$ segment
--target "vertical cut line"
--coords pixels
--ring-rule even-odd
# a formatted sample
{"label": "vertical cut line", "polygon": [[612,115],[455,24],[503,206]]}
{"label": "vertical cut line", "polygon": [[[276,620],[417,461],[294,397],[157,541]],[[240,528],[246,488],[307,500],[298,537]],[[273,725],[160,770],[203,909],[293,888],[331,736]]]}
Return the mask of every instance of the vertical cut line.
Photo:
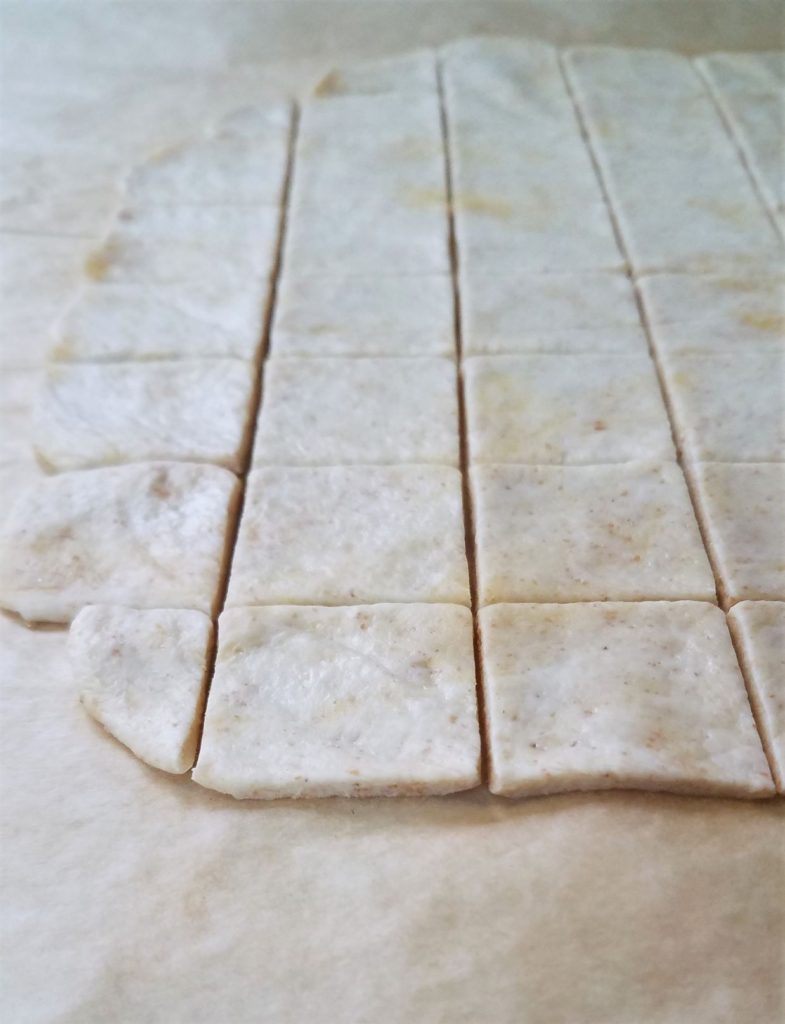
{"label": "vertical cut line", "polygon": [[486,785],[489,778],[489,753],[481,646],[478,617],[477,576],[473,506],[469,478],[469,456],[465,396],[462,361],[463,356],[462,315],[459,273],[460,267],[455,220],[455,210],[451,155],[451,137],[441,58],[436,57],[437,82],[444,160],[448,240],[453,303],[453,324],[455,344],[460,464],[464,521],[465,548],[469,575],[477,708],[481,750],[480,757],[481,779]]}
{"label": "vertical cut line", "polygon": [[713,553],[704,521],[695,483],[689,470],[689,460],[685,459],[680,444],[673,405],[651,326],[637,283],[637,277],[631,258],[589,130],[585,116],[571,82],[569,72],[564,63],[563,53],[559,52],[560,69],[579,124],[580,130],[595,173],[619,248],[627,265],[639,319],[644,332],[650,357],[654,367],[660,392],[668,419],[677,462],[682,472],[701,539],[714,578],[716,603],[720,605],[721,577]]}
{"label": "vertical cut line", "polygon": [[751,663],[743,637],[741,628],[737,629],[730,617],[726,615],[726,620],[731,640],[737,659],[744,684],[746,689],[754,723],[759,736],[768,767],[778,793],[780,792],[778,785],[778,777],[776,769],[776,761],[769,731],[764,724],[764,709],[753,680],[753,672]]}
{"label": "vertical cut line", "polygon": [[254,371],[252,393],[250,398],[242,465],[238,474],[239,492],[233,508],[230,512],[221,574],[213,608],[213,637],[206,664],[203,702],[193,767],[197,764],[200,754],[205,720],[215,668],[218,645],[218,620],[224,608],[245,502],[247,478],[251,468],[254,442],[263,396],[263,377],[266,360],[270,350],[270,342],[277,301],[288,221],[297,134],[299,123],[299,108],[294,105],[288,141],[287,159],[281,198],[280,213],[276,246],[265,294],[266,304],[260,338],[253,360]]}

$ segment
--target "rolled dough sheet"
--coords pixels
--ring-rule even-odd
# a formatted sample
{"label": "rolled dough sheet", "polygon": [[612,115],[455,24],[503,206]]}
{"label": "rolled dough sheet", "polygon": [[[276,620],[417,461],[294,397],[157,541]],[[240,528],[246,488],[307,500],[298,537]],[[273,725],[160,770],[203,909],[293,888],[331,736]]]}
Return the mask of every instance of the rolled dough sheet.
{"label": "rolled dough sheet", "polygon": [[456,233],[461,262],[471,272],[512,263],[526,271],[591,270],[623,267],[624,260],[618,250],[603,196],[589,157],[561,71],[556,50],[540,43],[485,39],[459,42],[442,49],[449,146],[454,194]]}
{"label": "rolled dough sheet", "polygon": [[737,642],[741,661],[747,680],[749,693],[779,792],[785,792],[785,603],[744,601],[737,604],[730,610],[728,620]]}
{"label": "rolled dough sheet", "polygon": [[454,361],[442,358],[358,359],[272,359],[266,365],[264,379],[264,399],[258,424],[253,457],[254,465],[331,465],[363,463],[459,465],[459,446],[456,367]]}
{"label": "rolled dough sheet", "polygon": [[14,611],[30,621],[69,622],[85,604],[126,604],[139,607],[179,607],[211,612],[215,604],[228,530],[239,494],[236,477],[223,468],[176,463],[151,463],[89,470],[38,478],[20,493],[0,526],[0,607]]}
{"label": "rolled dough sheet", "polygon": [[490,752],[490,790],[510,797],[581,789],[620,788],[663,789],[687,793],[758,797],[773,795],[774,787],[722,610],[704,602],[603,603],[498,605],[480,610],[486,715]]}
{"label": "rolled dough sheet", "polygon": [[670,428],[653,364],[647,353],[639,355],[538,355],[473,357],[463,362],[470,457],[473,463],[589,464],[636,461],[643,459],[675,460]]}
{"label": "rolled dough sheet", "polygon": [[138,610],[124,607],[91,605],[82,609],[71,624],[67,645],[73,673],[84,708],[112,735],[146,763],[169,773],[184,773],[194,765],[204,703],[206,667],[213,638],[212,620],[199,611],[164,609]]}
{"label": "rolled dough sheet", "polygon": [[773,264],[754,276],[728,276],[685,274],[661,274],[642,277],[639,287],[656,348],[663,353],[667,351],[697,353],[736,352],[766,346],[785,352],[785,277],[780,268]]}
{"label": "rolled dough sheet", "polygon": [[785,600],[785,521],[782,516],[785,505],[785,465],[772,463],[739,464],[698,463],[693,468],[698,508],[719,577],[720,594],[728,605],[743,600]]}
{"label": "rolled dough sheet", "polygon": [[228,588],[227,607],[284,603],[340,605],[390,601],[469,604],[468,572],[465,552],[460,473],[453,468],[430,466],[346,466],[307,468],[270,467],[256,469],[249,474],[244,510]]}
{"label": "rolled dough sheet", "polygon": [[193,777],[201,785],[242,798],[259,798],[444,794],[478,785],[480,746],[476,704],[471,612],[466,608],[443,605],[375,605],[354,608],[276,607],[227,610],[221,617],[215,677],[211,688],[200,755]]}
{"label": "rolled dough sheet", "polygon": [[279,285],[272,341],[272,354],[284,356],[380,356],[453,355],[455,350],[452,283],[449,274],[364,274],[343,273],[334,269],[328,272],[313,274],[284,273]]}
{"label": "rolled dough sheet", "polygon": [[503,602],[550,601],[715,599],[715,584],[681,470],[675,463],[640,462],[617,465],[569,467],[545,466],[479,465],[470,469],[476,536],[479,598],[482,605]]}
{"label": "rolled dough sheet", "polygon": [[773,462],[785,459],[785,346],[780,350],[769,345],[756,350],[750,347],[736,353],[712,354],[667,353],[663,360],[665,379],[680,445],[688,458],[712,462]]}
{"label": "rolled dough sheet", "polygon": [[130,174],[125,185],[126,198],[135,206],[181,204],[276,206],[281,202],[287,162],[292,113],[290,104],[283,103],[264,109],[249,109],[230,116],[218,124],[205,138],[186,142],[161,151]]}
{"label": "rolled dough sheet", "polygon": [[255,372],[254,365],[235,359],[189,360],[176,361],[54,364],[47,369],[37,406],[33,442],[37,454],[46,466],[57,471],[127,463],[163,460],[211,463],[239,472],[249,441],[248,424]]}
{"label": "rolled dough sheet", "polygon": [[638,354],[646,352],[646,338],[642,330],[632,288],[627,275],[608,273],[525,273],[513,268],[500,266],[490,271],[460,268],[463,345],[465,354],[483,354],[612,352]]}
{"label": "rolled dough sheet", "polygon": [[705,92],[702,81],[688,60],[667,52],[629,50],[622,58],[617,51],[600,47],[574,49],[565,54],[565,65],[603,175],[612,207],[636,273],[685,269],[699,272],[751,266],[782,259],[782,244],[760,202],[710,97]]}
{"label": "rolled dough sheet", "polygon": [[97,361],[236,357],[252,360],[260,347],[268,300],[268,289],[263,282],[250,283],[238,280],[231,287],[225,282],[182,282],[159,285],[141,283],[89,284],[80,291],[53,330],[54,343],[49,353],[49,359],[64,361]]}

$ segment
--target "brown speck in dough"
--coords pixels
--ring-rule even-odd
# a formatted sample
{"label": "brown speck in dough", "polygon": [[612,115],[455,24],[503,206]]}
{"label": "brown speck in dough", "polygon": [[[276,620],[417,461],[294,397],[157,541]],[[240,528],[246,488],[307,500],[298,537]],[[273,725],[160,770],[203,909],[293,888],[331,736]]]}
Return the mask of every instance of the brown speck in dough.
{"label": "brown speck in dough", "polygon": [[161,470],[154,478],[151,482],[150,487],[150,493],[163,501],[170,499],[172,494],[167,475],[165,470]]}
{"label": "brown speck in dough", "polygon": [[743,324],[756,330],[775,333],[780,332],[785,332],[785,317],[778,314],[767,314],[745,313],[739,318]]}
{"label": "brown speck in dough", "polygon": [[109,264],[109,257],[106,249],[90,253],[86,259],[84,267],[87,277],[95,281],[100,281],[105,277]]}
{"label": "brown speck in dough", "polygon": [[600,419],[594,421],[593,427],[594,431],[598,432],[603,431],[607,429],[607,425],[605,421]]}

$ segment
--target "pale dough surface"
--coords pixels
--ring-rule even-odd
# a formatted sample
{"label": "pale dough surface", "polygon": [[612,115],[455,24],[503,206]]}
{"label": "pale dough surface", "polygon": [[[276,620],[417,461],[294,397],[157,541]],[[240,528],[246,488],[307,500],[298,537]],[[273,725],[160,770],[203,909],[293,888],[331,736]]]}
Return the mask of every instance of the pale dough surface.
{"label": "pale dough surface", "polygon": [[477,713],[470,609],[447,605],[377,604],[352,608],[288,607],[230,609],[220,616],[216,671],[211,687],[200,754],[193,778],[202,785],[241,798],[353,796],[421,796],[467,790],[479,784],[480,740]]}

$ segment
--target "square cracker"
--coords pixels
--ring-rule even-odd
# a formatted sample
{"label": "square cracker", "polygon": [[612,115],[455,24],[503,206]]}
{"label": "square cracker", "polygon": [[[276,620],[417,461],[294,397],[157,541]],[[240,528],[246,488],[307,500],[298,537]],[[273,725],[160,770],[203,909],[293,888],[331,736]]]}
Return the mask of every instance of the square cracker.
{"label": "square cracker", "polygon": [[456,365],[453,360],[425,357],[408,359],[272,359],[267,363],[264,381],[264,399],[257,428],[253,459],[255,465],[330,465],[360,463],[427,463],[458,466],[459,448]]}
{"label": "square cracker", "polygon": [[745,601],[733,606],[728,615],[730,627],[736,639],[743,669],[746,675],[750,698],[779,792],[785,792],[785,602],[755,602]]}
{"label": "square cracker", "polygon": [[736,353],[709,354],[667,353],[663,358],[665,380],[674,417],[678,441],[687,457],[695,460],[725,462],[765,462],[785,459],[785,350],[768,348],[742,350]]}
{"label": "square cracker", "polygon": [[455,351],[452,281],[448,274],[348,274],[334,271],[311,275],[290,272],[284,274],[279,285],[272,339],[273,354],[285,356],[342,356],[453,355]]}
{"label": "square cracker", "polygon": [[568,353],[595,352],[646,353],[647,346],[630,282],[626,275],[603,272],[575,274],[564,273],[536,274],[500,267],[491,272],[461,271],[461,300],[464,354]]}
{"label": "square cracker", "polygon": [[569,467],[543,466],[479,465],[470,470],[475,516],[479,598],[482,604],[522,601],[647,600],[685,598],[710,601],[715,599],[715,584],[681,470],[676,464],[642,462],[619,465]]}
{"label": "square cracker", "polygon": [[703,522],[707,540],[719,578],[719,592],[727,606],[742,600],[785,600],[785,465],[772,463],[723,464],[717,463],[697,463],[693,468],[698,510]]}
{"label": "square cracker", "polygon": [[643,459],[675,459],[670,428],[653,363],[646,352],[640,355],[537,355],[474,357],[465,361],[463,368],[465,385],[470,459],[476,463],[590,464],[633,461]]}
{"label": "square cracker", "polygon": [[719,609],[703,602],[616,603],[500,605],[480,610],[486,719],[490,754],[490,789],[496,793],[511,796],[612,788],[651,789],[710,795],[760,797],[773,795],[772,781],[723,614]]}
{"label": "square cracker", "polygon": [[207,664],[213,640],[213,627],[210,618],[198,611],[175,609],[139,610],[125,607],[92,605],[82,609],[72,623],[68,638],[68,651],[81,702],[90,715],[140,759],[164,772],[185,773],[194,763],[204,704]]}
{"label": "square cracker", "polygon": [[468,609],[444,605],[376,605],[355,608],[283,607],[232,609],[221,615],[216,669],[206,714],[202,746],[193,777],[199,784],[242,798],[420,795],[446,793],[478,785],[480,744],[477,716],[471,615]]}
{"label": "square cracker", "polygon": [[185,281],[161,285],[137,283],[89,284],[83,288],[53,330],[54,344],[49,353],[49,359],[64,361],[92,361],[236,357],[253,360],[260,349],[269,298],[269,288],[265,282],[236,281],[234,287],[206,281],[195,283]]}
{"label": "square cracker", "polygon": [[0,526],[0,605],[32,621],[69,622],[85,604],[125,604],[140,607],[180,607],[212,612],[217,598],[229,529],[240,491],[235,476],[223,468],[177,463],[151,463],[138,465],[87,470],[34,480],[22,491]]}
{"label": "square cracker", "polygon": [[773,265],[758,274],[734,276],[686,274],[659,274],[641,277],[638,286],[650,324],[655,347],[662,352],[714,353],[744,351],[749,345],[755,348],[772,347],[781,351],[785,350],[785,276]]}
{"label": "square cracker", "polygon": [[58,471],[124,463],[163,460],[213,463],[238,472],[242,467],[249,439],[248,424],[255,372],[253,365],[236,359],[101,363],[55,363],[48,368],[36,408],[33,443],[37,456],[50,468]]}
{"label": "square cracker", "polygon": [[348,466],[309,468],[274,467],[255,469],[249,476],[244,509],[228,590],[227,607],[283,603],[339,605],[390,601],[469,604],[468,570],[466,561],[460,472],[444,466]]}

